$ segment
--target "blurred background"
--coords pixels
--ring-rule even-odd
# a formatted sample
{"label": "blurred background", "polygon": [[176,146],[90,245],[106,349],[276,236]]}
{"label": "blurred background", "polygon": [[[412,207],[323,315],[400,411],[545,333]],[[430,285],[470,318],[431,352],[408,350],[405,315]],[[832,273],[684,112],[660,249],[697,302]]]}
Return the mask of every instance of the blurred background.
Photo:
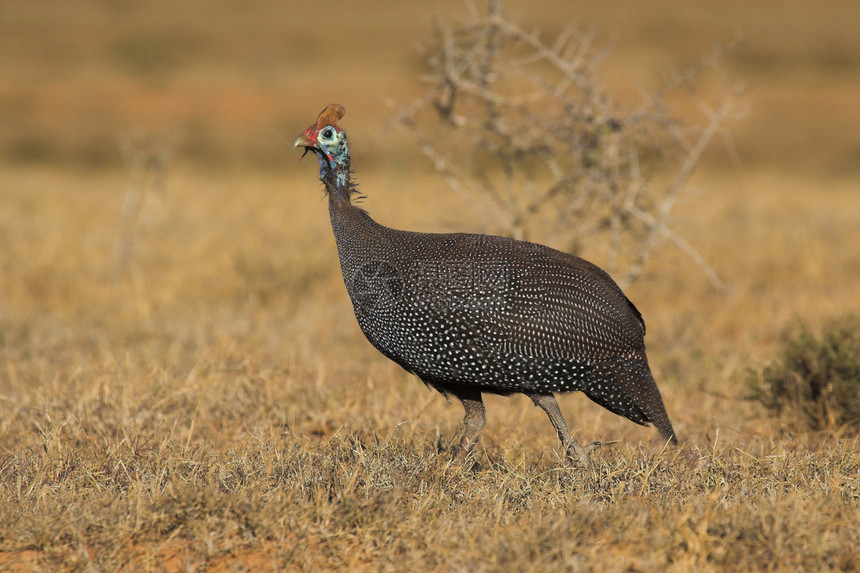
{"label": "blurred background", "polygon": [[[421,91],[424,68],[418,45],[431,39],[434,18],[450,20],[466,13],[468,6],[484,11],[483,3],[452,0],[423,4],[374,1],[317,3],[271,0],[187,2],[103,0],[63,3],[40,1],[4,3],[0,10],[0,114],[0,163],[11,168],[63,166],[84,169],[121,169],[120,138],[134,129],[177,139],[178,160],[208,169],[241,166],[287,170],[298,169],[257,114],[282,130],[289,141],[329,101],[341,101],[347,108],[351,131],[371,140],[392,117],[381,95],[405,102]],[[604,64],[604,79],[618,98],[635,101],[640,87],[652,87],[669,66],[684,67],[705,56],[714,44],[745,37],[743,45],[723,61],[727,73],[747,87],[751,114],[731,132],[740,162],[733,169],[775,168],[826,177],[857,176],[860,171],[860,40],[857,33],[860,6],[848,0],[827,3],[710,1],[686,4],[662,0],[645,5],[628,0],[565,4],[508,0],[502,8],[518,16],[524,28],[538,28],[551,37],[571,22],[599,29],[599,39],[618,43]],[[384,150],[367,153],[362,166],[417,152],[399,141],[397,133],[386,135]],[[710,161],[726,159],[716,151]]]}

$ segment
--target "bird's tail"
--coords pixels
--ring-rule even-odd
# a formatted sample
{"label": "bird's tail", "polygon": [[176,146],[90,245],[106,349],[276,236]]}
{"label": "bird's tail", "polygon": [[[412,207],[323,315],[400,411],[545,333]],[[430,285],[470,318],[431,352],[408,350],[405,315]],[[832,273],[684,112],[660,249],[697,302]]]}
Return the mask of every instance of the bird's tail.
{"label": "bird's tail", "polygon": [[661,395],[648,365],[647,358],[643,355],[623,359],[602,365],[595,370],[592,380],[584,386],[583,391],[591,400],[617,414],[625,417],[638,424],[644,425],[653,424],[664,440],[677,444],[677,438],[665,408]]}

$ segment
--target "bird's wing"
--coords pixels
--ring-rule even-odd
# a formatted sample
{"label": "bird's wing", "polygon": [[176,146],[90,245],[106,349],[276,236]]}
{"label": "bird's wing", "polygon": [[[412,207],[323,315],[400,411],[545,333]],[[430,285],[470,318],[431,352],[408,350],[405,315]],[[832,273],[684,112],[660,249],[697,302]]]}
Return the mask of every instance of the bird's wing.
{"label": "bird's wing", "polygon": [[590,266],[576,265],[542,264],[532,261],[529,265],[513,266],[511,274],[506,306],[494,317],[510,351],[527,355],[583,361],[605,361],[643,349],[644,324],[638,311],[604,272],[596,273]]}

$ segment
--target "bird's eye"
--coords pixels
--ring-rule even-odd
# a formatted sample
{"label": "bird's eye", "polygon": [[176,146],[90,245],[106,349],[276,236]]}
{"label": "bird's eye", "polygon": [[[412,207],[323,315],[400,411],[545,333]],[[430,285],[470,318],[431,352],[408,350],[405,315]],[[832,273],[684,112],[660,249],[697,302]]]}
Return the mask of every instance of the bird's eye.
{"label": "bird's eye", "polygon": [[334,133],[333,129],[330,127],[328,127],[322,131],[322,136],[327,139],[331,139],[333,137]]}

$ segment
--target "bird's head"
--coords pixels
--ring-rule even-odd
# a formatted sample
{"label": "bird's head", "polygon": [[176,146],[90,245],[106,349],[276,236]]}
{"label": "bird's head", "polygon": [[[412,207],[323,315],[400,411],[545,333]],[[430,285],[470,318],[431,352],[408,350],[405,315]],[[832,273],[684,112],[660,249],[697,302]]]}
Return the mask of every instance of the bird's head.
{"label": "bird's head", "polygon": [[346,134],[338,124],[338,120],[344,116],[345,108],[338,104],[330,104],[320,113],[316,121],[297,138],[294,145],[304,149],[303,157],[309,152],[313,152],[319,157],[321,172],[327,167],[333,169],[339,166],[348,166],[348,151]]}

